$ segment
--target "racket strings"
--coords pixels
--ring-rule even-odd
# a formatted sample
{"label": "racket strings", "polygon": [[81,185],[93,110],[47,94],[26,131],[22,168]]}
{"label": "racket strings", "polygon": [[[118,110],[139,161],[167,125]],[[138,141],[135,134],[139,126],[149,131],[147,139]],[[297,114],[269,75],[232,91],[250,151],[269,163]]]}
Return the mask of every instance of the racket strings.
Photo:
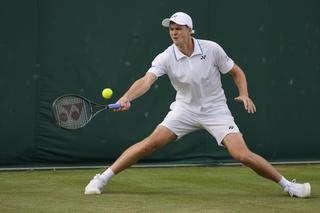
{"label": "racket strings", "polygon": [[59,125],[64,128],[71,129],[77,129],[83,127],[91,118],[91,105],[86,101],[80,97],[72,96],[66,96],[62,98],[55,102],[54,107],[54,111],[55,117]]}

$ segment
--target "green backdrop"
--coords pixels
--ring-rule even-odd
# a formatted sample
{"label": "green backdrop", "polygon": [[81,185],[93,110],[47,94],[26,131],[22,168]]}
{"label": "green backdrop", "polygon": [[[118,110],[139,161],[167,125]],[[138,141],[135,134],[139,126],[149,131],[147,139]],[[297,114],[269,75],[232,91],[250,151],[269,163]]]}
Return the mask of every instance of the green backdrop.
{"label": "green backdrop", "polygon": [[[100,103],[110,103],[101,97],[101,90],[106,87],[114,88],[114,96],[109,102],[115,102],[136,79],[144,75],[154,57],[171,44],[167,29],[160,26],[161,20],[177,11],[188,12],[193,18],[197,38],[213,40],[219,43],[246,73],[249,84],[249,92],[256,104],[258,112],[253,115],[247,114],[241,105],[233,101],[237,91],[229,75],[223,76],[223,82],[229,105],[249,147],[271,161],[320,161],[320,147],[317,135],[319,126],[320,64],[320,16],[318,10],[320,3],[316,0],[298,1],[245,0],[241,1],[204,0],[118,1],[88,0],[19,0],[5,0],[0,2],[0,89],[1,100],[0,107],[2,115],[0,122],[0,167],[28,165],[86,165],[111,163],[124,149],[147,136],[165,116],[175,95],[167,77],[161,77],[144,97],[134,101],[130,111],[123,113],[102,113],[83,129],[75,131],[66,131],[57,127],[54,123],[51,111],[51,104],[56,97],[66,93],[76,93]],[[173,143],[145,158],[140,162],[149,163],[220,163],[232,161],[225,149],[217,146],[215,140],[207,132],[199,131],[185,137],[179,141]]]}

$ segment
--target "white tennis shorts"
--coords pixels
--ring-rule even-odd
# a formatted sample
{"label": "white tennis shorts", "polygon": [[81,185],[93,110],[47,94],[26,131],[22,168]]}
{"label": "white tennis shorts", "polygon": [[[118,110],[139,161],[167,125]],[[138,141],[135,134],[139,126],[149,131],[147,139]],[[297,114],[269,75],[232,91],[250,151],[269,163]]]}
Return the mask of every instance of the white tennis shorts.
{"label": "white tennis shorts", "polygon": [[176,107],[170,111],[166,116],[160,125],[166,126],[170,130],[177,135],[177,139],[179,139],[185,135],[192,132],[197,130],[204,129],[208,131],[217,141],[218,145],[223,146],[221,143],[226,135],[232,133],[240,133],[238,126],[235,124],[234,119],[230,111],[227,107],[222,108],[213,112],[204,114],[205,113],[200,114],[185,110],[180,107]]}

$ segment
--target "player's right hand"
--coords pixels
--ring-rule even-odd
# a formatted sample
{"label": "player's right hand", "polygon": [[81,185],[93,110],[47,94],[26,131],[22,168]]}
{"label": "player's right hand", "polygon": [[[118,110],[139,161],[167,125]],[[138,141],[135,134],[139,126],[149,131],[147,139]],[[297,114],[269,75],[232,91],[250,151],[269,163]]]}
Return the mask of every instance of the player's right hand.
{"label": "player's right hand", "polygon": [[131,106],[130,100],[125,96],[122,97],[116,102],[119,103],[121,107],[118,109],[117,109],[113,111],[120,112],[124,111],[129,110],[129,109]]}

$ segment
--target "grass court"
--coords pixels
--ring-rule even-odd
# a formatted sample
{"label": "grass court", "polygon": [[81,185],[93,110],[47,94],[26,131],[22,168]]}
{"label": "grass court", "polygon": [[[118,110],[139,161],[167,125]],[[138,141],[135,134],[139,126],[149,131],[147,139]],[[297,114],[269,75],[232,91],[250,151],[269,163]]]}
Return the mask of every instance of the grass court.
{"label": "grass court", "polygon": [[68,212],[84,212],[139,213],[145,212],[156,213],[189,213],[223,213],[273,212],[278,213],[286,212],[290,213],[301,212],[315,213],[320,211],[320,165],[289,165],[287,166],[275,166],[279,171],[288,178],[295,178],[299,182],[310,182],[312,187],[312,198],[306,199],[290,198],[279,186],[256,175],[250,169],[240,166],[194,167],[154,168],[130,168],[112,178],[105,189],[104,193],[100,195],[84,195],[84,188],[94,175],[103,169],[28,171],[0,171],[0,212],[16,212],[30,213],[55,212],[59,213]]}

